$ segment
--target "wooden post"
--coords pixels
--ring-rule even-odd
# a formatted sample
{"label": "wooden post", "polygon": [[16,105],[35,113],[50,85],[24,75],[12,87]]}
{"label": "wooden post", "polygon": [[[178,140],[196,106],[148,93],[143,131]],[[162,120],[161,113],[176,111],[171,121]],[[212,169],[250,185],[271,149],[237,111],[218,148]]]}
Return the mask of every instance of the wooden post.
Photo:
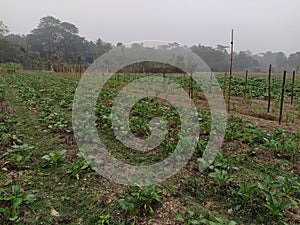
{"label": "wooden post", "polygon": [[271,95],[271,78],[272,66],[270,63],[269,68],[268,83],[268,110],[267,110],[269,114],[270,110]]}
{"label": "wooden post", "polygon": [[210,74],[210,82],[209,93],[212,93],[212,71]]}
{"label": "wooden post", "polygon": [[190,79],[190,83],[189,92],[191,99],[193,95],[193,87],[192,83],[193,81],[192,74],[191,72]]}
{"label": "wooden post", "polygon": [[226,84],[227,74],[225,71],[224,76],[224,81],[223,92],[224,100],[226,96]]}
{"label": "wooden post", "polygon": [[286,76],[286,71],[284,71],[283,75],[282,90],[281,98],[280,111],[279,120],[279,124],[281,124],[282,118],[283,107],[284,101],[285,84]]}
{"label": "wooden post", "polygon": [[294,94],[294,90],[295,78],[295,71],[293,71],[292,83],[292,87],[291,100],[291,105],[293,105]]}
{"label": "wooden post", "polygon": [[233,55],[233,30],[232,28],[231,37],[231,47],[230,62],[230,74],[229,85],[228,98],[228,102],[227,111],[230,112],[230,101],[231,91],[232,75],[232,71]]}
{"label": "wooden post", "polygon": [[243,98],[245,99],[246,98],[247,86],[248,72],[248,70],[246,70],[245,79],[244,90],[244,94]]}

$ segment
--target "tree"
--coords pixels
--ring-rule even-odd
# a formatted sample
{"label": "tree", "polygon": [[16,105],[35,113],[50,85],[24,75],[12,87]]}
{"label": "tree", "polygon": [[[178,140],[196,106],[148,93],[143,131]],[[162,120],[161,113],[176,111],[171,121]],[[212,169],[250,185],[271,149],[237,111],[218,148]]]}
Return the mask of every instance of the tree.
{"label": "tree", "polygon": [[43,58],[45,65],[50,59],[54,66],[56,71],[60,70],[65,69],[66,63],[70,64],[66,67],[73,68],[78,64],[78,56],[82,56],[83,60],[81,64],[85,67],[86,65],[90,64],[98,57],[111,49],[112,45],[101,40],[100,38],[95,41],[97,42],[88,41],[84,38],[78,35],[79,30],[76,26],[72,24],[67,22],[63,22],[58,19],[51,16],[46,16],[41,19],[37,27],[31,31],[31,32],[26,38],[26,42],[28,46],[29,55],[33,60],[35,57],[35,52],[39,52],[42,60]]}
{"label": "tree", "polygon": [[283,70],[286,69],[287,63],[287,59],[286,55],[282,52],[278,52],[276,55],[276,65],[279,70]]}
{"label": "tree", "polygon": [[292,70],[296,70],[297,73],[300,67],[300,52],[295,52],[297,53],[290,54],[287,60],[287,63]]}
{"label": "tree", "polygon": [[9,32],[8,28],[4,23],[3,21],[0,21],[0,37],[2,37],[8,33]]}
{"label": "tree", "polygon": [[[96,57],[97,58],[103,54],[107,52],[113,48],[113,46],[109,43],[104,42],[104,41],[99,38],[95,41],[95,45],[94,49],[96,50],[94,50]],[[117,43],[120,44],[122,45],[122,43]]]}
{"label": "tree", "polygon": [[229,67],[229,55],[226,51],[222,51],[214,49],[211,47],[201,46],[200,44],[197,46],[193,46],[190,48],[191,50],[192,51],[203,59],[206,64],[210,67],[212,71],[228,71]]}
{"label": "tree", "polygon": [[78,28],[74,25],[66,22],[62,22],[58,19],[51,16],[41,18],[39,26],[30,32],[32,33],[27,36],[27,43],[32,53],[39,52],[41,57],[46,58],[54,59],[55,54],[60,54],[63,60],[67,60],[73,57],[74,60],[76,60],[77,53],[81,47],[80,45],[84,39],[78,36]]}
{"label": "tree", "polygon": [[21,58],[24,54],[24,49],[23,49],[18,46],[14,45],[10,43],[6,40],[4,39],[0,39],[0,59],[1,59],[0,63],[9,62],[14,62],[18,63],[21,62]]}
{"label": "tree", "polygon": [[228,46],[226,46],[218,44],[216,48],[216,50],[226,53],[227,53],[227,50],[226,49],[230,47]]}
{"label": "tree", "polygon": [[259,66],[259,65],[258,61],[253,58],[250,51],[246,50],[248,51],[241,51],[237,54],[234,55],[234,66],[235,70],[239,71],[243,71],[247,69],[249,70],[255,68]]}

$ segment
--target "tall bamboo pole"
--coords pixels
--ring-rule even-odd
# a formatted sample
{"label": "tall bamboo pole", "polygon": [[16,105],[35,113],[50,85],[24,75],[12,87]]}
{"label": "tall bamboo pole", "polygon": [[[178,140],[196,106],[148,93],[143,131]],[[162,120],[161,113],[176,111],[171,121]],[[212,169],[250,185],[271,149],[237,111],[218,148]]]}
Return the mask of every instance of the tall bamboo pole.
{"label": "tall bamboo pole", "polygon": [[291,100],[291,105],[293,105],[294,93],[295,78],[295,71],[293,71],[292,83],[292,87]]}
{"label": "tall bamboo pole", "polygon": [[282,90],[281,98],[280,111],[279,120],[279,124],[281,124],[282,118],[283,107],[284,101],[285,84],[286,76],[286,71],[284,71],[283,75]]}
{"label": "tall bamboo pole", "polygon": [[271,96],[271,78],[272,66],[270,63],[269,68],[268,83],[268,112],[270,112],[270,108]]}
{"label": "tall bamboo pole", "polygon": [[245,99],[246,97],[247,89],[248,75],[248,70],[246,70],[245,78],[244,89],[244,94],[243,98]]}
{"label": "tall bamboo pole", "polygon": [[225,71],[224,76],[224,81],[223,92],[224,100],[226,96],[226,84],[227,74]]}
{"label": "tall bamboo pole", "polygon": [[232,75],[232,71],[233,55],[233,30],[232,28],[231,35],[231,47],[230,62],[230,75],[229,84],[228,99],[228,103],[227,110],[229,113],[230,109],[230,101],[231,91]]}

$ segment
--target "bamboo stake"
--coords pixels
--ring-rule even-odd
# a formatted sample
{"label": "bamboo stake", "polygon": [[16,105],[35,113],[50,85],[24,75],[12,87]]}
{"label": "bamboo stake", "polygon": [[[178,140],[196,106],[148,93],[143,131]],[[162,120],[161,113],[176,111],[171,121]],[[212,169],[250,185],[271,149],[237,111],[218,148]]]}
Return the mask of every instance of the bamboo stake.
{"label": "bamboo stake", "polygon": [[192,83],[193,81],[192,74],[191,72],[190,79],[190,86],[189,90],[190,88],[189,92],[191,99],[193,95],[193,87]]}
{"label": "bamboo stake", "polygon": [[209,93],[212,93],[212,71],[210,74],[210,86]]}
{"label": "bamboo stake", "polygon": [[228,99],[228,103],[227,110],[229,113],[230,109],[230,101],[231,91],[232,75],[232,71],[233,55],[233,30],[232,28],[231,35],[231,48],[230,63],[230,73],[229,86]]}
{"label": "bamboo stake", "polygon": [[225,100],[226,90],[226,84],[227,74],[225,71],[224,76],[224,80],[223,93],[224,98]]}
{"label": "bamboo stake", "polygon": [[283,107],[284,99],[285,85],[286,75],[286,71],[284,71],[283,75],[282,90],[281,98],[280,111],[279,120],[279,124],[281,124],[282,118]]}
{"label": "bamboo stake", "polygon": [[294,94],[294,90],[295,78],[295,71],[293,71],[292,83],[292,87],[291,100],[291,105],[293,105]]}
{"label": "bamboo stake", "polygon": [[245,78],[244,91],[244,95],[243,97],[245,100],[246,96],[247,89],[248,75],[248,70],[246,70]]}
{"label": "bamboo stake", "polygon": [[271,78],[272,66],[270,63],[269,68],[268,83],[268,112],[270,112],[270,108],[271,96]]}

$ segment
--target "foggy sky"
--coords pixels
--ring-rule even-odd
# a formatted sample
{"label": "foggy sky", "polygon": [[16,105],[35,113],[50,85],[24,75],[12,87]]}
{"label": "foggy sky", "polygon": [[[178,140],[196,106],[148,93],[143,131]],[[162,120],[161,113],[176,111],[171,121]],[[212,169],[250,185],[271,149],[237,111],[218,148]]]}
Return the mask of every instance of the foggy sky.
{"label": "foggy sky", "polygon": [[294,0],[168,0],[0,0],[0,18],[9,28],[11,33],[22,34],[27,34],[38,25],[39,19],[47,15],[53,16],[61,20],[75,24],[79,29],[79,34],[93,41],[97,38],[113,43],[121,42],[126,43],[141,40],[158,40],[174,42],[187,45],[201,44],[214,47],[218,44],[229,45],[230,39],[230,31],[233,27],[235,34],[235,51],[249,50],[254,53],[265,52],[269,50],[274,52],[282,51],[288,54],[300,51],[300,0]]}

